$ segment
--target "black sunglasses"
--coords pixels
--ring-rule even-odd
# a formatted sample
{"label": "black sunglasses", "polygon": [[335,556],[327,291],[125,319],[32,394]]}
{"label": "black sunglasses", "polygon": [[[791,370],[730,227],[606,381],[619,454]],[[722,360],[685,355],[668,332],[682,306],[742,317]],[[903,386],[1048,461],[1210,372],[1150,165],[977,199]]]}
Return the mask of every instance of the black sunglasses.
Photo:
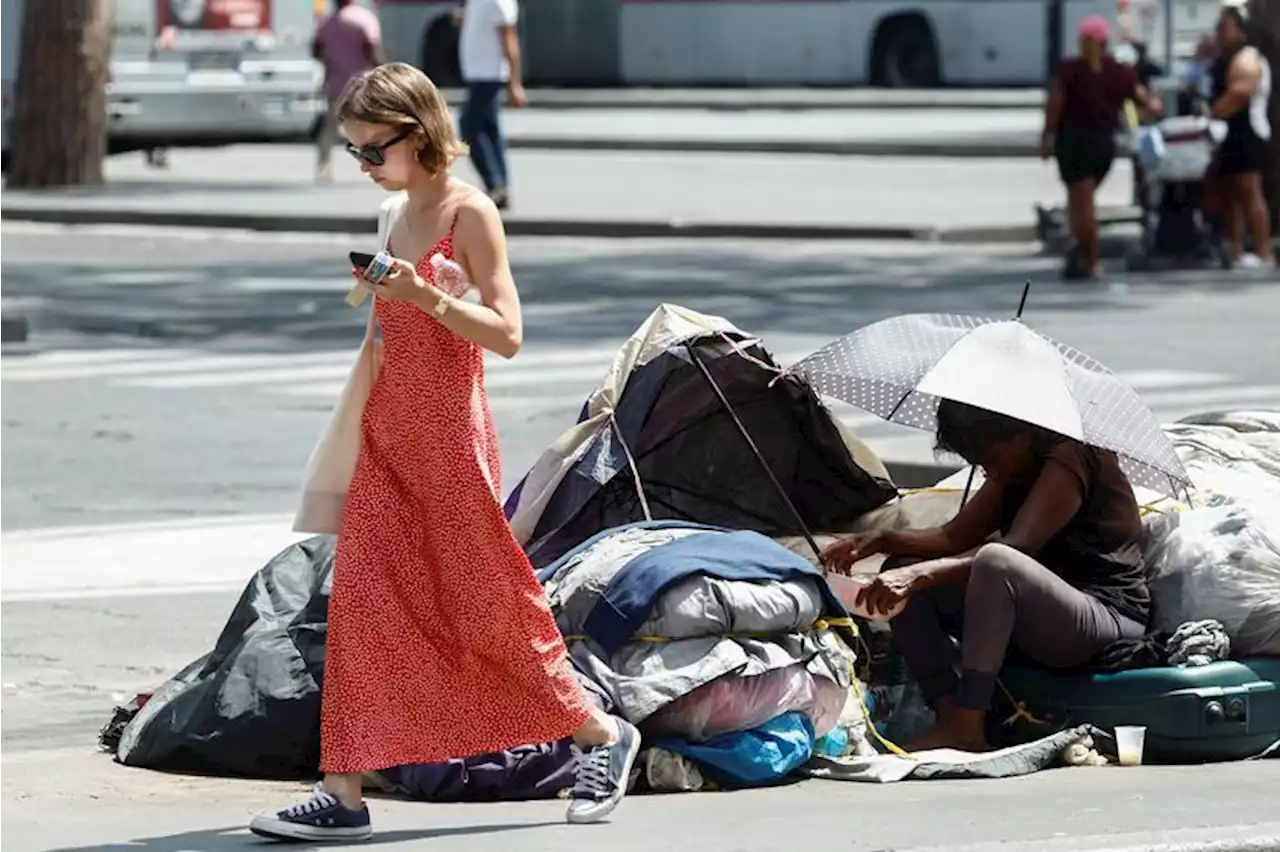
{"label": "black sunglasses", "polygon": [[388,149],[410,137],[414,132],[414,128],[408,127],[390,139],[382,143],[357,146],[350,143],[346,145],[347,152],[358,161],[373,166],[381,166],[385,164],[385,154]]}

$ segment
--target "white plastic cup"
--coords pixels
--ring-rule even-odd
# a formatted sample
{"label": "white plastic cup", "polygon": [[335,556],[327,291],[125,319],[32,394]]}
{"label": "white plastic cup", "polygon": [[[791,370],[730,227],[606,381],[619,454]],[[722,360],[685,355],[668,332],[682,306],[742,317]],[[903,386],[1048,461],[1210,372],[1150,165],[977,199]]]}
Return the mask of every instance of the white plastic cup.
{"label": "white plastic cup", "polygon": [[1142,765],[1146,728],[1142,726],[1116,726],[1115,733],[1119,765],[1130,766]]}

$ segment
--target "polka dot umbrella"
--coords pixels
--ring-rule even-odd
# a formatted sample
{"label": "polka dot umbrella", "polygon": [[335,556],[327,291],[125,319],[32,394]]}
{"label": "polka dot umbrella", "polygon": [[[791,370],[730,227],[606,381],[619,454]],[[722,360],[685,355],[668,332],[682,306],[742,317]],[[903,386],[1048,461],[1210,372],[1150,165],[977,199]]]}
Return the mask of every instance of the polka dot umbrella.
{"label": "polka dot umbrella", "polygon": [[1019,320],[997,320],[963,315],[911,314],[876,322],[829,344],[793,366],[790,371],[804,377],[816,391],[848,402],[892,422],[929,431],[935,430],[937,403],[944,398],[1007,415],[1117,454],[1131,484],[1174,495],[1190,486],[1187,474],[1155,416],[1127,383],[1089,356],[1034,331]]}

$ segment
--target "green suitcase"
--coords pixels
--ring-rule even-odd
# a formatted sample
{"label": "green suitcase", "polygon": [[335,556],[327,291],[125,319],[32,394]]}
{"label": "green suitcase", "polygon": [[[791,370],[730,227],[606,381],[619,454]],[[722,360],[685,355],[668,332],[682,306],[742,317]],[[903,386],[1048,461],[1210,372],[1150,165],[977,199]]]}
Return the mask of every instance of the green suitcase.
{"label": "green suitcase", "polygon": [[1028,666],[1008,666],[1001,676],[1004,694],[992,718],[991,737],[1002,744],[1030,741],[1069,726],[1090,723],[1110,733],[1117,725],[1145,725],[1144,763],[1191,763],[1243,759],[1280,751],[1274,748],[1280,741],[1280,657],[1260,657],[1185,668],[1150,668],[1103,674],[1065,673]]}

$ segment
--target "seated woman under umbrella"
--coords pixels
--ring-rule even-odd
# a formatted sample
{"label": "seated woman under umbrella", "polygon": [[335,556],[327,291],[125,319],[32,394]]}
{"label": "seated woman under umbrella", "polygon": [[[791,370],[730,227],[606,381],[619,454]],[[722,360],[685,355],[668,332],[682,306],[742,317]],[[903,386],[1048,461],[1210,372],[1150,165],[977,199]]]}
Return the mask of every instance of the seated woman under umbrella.
{"label": "seated woman under umbrella", "polygon": [[[871,532],[842,539],[823,554],[829,570],[847,573],[854,562],[875,554],[889,554],[883,570],[859,595],[859,602],[872,612],[886,614],[902,608],[889,624],[905,661],[937,715],[937,726],[907,746],[912,750],[947,747],[971,751],[987,750],[984,722],[1000,670],[1011,648],[1038,663],[1053,667],[1082,666],[1113,641],[1141,637],[1146,631],[1150,605],[1139,538],[1142,528],[1136,498],[1115,454],[1004,415],[944,398],[937,407],[937,446],[983,469],[986,481],[952,521],[937,529]],[[951,635],[960,636],[957,673],[957,653]]]}

